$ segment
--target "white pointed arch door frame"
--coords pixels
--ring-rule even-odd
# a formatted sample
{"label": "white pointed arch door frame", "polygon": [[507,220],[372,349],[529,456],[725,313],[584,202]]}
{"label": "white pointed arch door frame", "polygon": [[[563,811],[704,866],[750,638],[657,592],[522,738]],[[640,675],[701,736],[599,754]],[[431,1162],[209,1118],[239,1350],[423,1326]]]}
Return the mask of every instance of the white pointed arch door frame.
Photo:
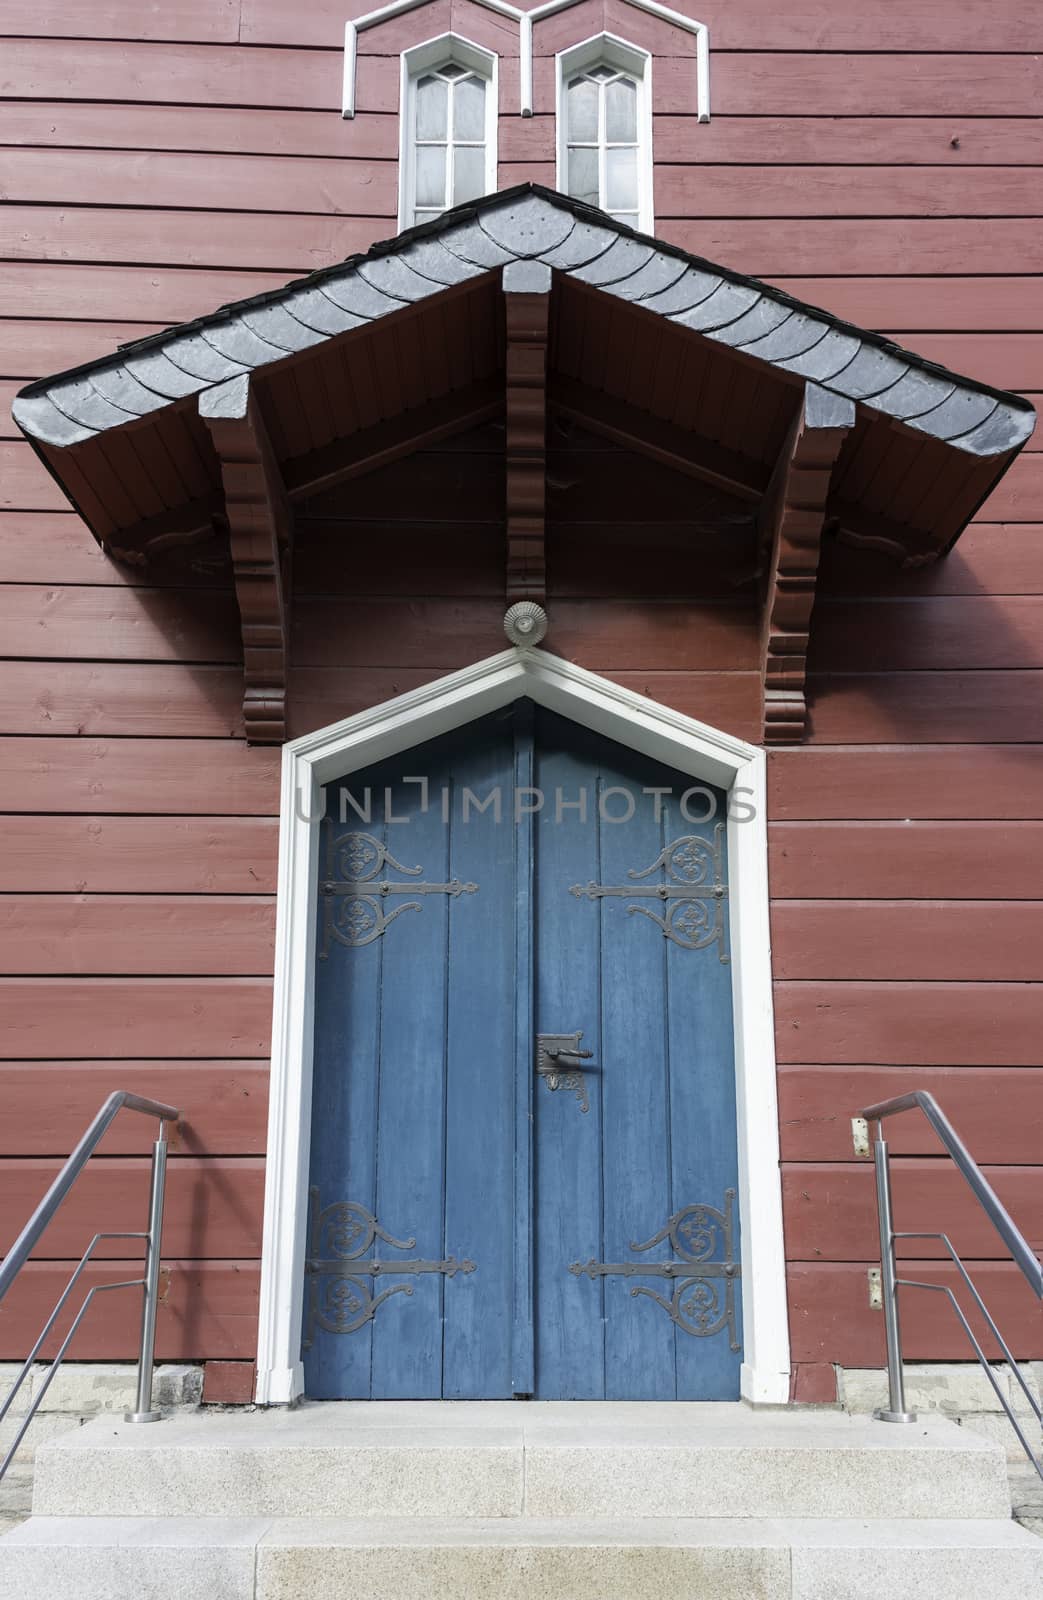
{"label": "white pointed arch door frame", "polygon": [[728,837],[743,1297],[742,1395],[751,1402],[777,1404],[788,1401],[790,1369],[782,1215],[769,929],[765,752],[539,649],[511,649],[288,744],[283,752],[272,1052],[258,1342],[257,1403],[291,1403],[304,1392],[300,1349],[310,1141],[315,927],[312,896],[317,870],[321,786],[489,714],[523,697],[658,761],[729,791]]}

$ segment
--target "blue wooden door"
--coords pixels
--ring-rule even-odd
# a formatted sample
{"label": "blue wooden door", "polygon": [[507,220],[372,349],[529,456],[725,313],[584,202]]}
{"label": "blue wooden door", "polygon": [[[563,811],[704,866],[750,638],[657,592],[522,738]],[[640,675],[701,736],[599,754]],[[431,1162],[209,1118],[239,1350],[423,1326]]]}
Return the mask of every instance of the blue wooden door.
{"label": "blue wooden door", "polygon": [[514,1279],[515,835],[491,810],[463,809],[465,795],[513,788],[514,741],[511,720],[500,717],[327,787],[318,897],[311,1177],[312,1214],[305,1283],[304,1360],[307,1393],[322,1397],[403,1398],[510,1396],[511,1324]]}
{"label": "blue wooden door", "polygon": [[536,821],[536,1016],[539,1035],[582,1033],[575,1078],[541,1079],[535,1099],[536,1395],[541,1398],[675,1399],[737,1397],[740,1387],[737,1164],[724,794],[546,714],[538,720],[536,779],[546,802]]}
{"label": "blue wooden door", "polygon": [[717,1398],[737,1395],[739,1306],[735,1128],[723,795],[670,772],[525,703],[327,788],[317,900],[311,1206],[305,1287],[304,1354],[307,1393],[317,1397]]}

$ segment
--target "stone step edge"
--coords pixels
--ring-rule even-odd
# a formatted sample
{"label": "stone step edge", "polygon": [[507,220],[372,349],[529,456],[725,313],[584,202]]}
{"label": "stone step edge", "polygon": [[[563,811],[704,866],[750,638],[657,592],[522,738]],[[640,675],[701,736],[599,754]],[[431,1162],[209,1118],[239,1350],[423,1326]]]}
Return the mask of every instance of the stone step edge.
{"label": "stone step edge", "polygon": [[169,1600],[173,1572],[185,1593],[217,1600],[286,1600],[306,1594],[356,1592],[362,1600],[455,1593],[463,1600],[485,1600],[493,1592],[508,1600],[528,1600],[534,1592],[598,1594],[602,1600],[655,1600],[711,1592],[722,1600],[749,1600],[753,1593],[791,1600],[861,1600],[878,1583],[897,1600],[966,1600],[968,1593],[989,1593],[1006,1600],[1036,1600],[1043,1591],[1043,1541],[1011,1522],[898,1520],[882,1524],[796,1519],[675,1520],[635,1526],[500,1519],[412,1525],[364,1522],[329,1519],[35,1518],[0,1541],[0,1600],[21,1600],[36,1592],[55,1600]]}
{"label": "stone step edge", "polygon": [[[940,1520],[959,1517],[1009,1522],[1011,1502],[1005,1463],[997,1446],[968,1451],[842,1453],[844,1472],[835,1452],[823,1451],[812,1474],[808,1465],[789,1478],[757,1450],[729,1450],[742,1467],[741,1482],[732,1472],[713,1477],[710,1490],[699,1491],[699,1471],[678,1471],[677,1449],[665,1450],[672,1459],[649,1478],[646,1462],[617,1459],[627,1452],[607,1452],[609,1460],[599,1463],[594,1449],[590,1468],[568,1468],[577,1451],[549,1449],[470,1451],[467,1473],[447,1472],[445,1451],[369,1450],[381,1472],[362,1476],[349,1494],[331,1486],[327,1451],[296,1450],[298,1473],[287,1480],[279,1473],[279,1449],[190,1447],[169,1452],[92,1446],[89,1450],[52,1445],[39,1454],[34,1490],[34,1512],[42,1516],[207,1517],[213,1504],[230,1516],[278,1518],[305,1516],[412,1519],[418,1516],[467,1519],[532,1517],[605,1519],[660,1516],[738,1518],[808,1517]],[[408,1482],[393,1468],[402,1455],[411,1459]],[[759,1457],[763,1483],[750,1482]],[[713,1464],[704,1454],[698,1467],[705,1473]],[[204,1467],[211,1454],[216,1465],[212,1473]]]}
{"label": "stone step edge", "polygon": [[910,1548],[1009,1548],[1038,1550],[1043,1574],[1043,1541],[1011,1519],[919,1518],[728,1517],[720,1518],[639,1517],[634,1519],[574,1517],[445,1518],[302,1516],[229,1517],[218,1514],[173,1516],[100,1516],[34,1515],[0,1540],[0,1561],[8,1549],[35,1547],[171,1549],[183,1544],[222,1547],[308,1547],[344,1546],[349,1548],[510,1546],[533,1542],[551,1547],[588,1544],[610,1548],[631,1546],[704,1547],[789,1547],[796,1540],[803,1546],[876,1549],[882,1534]]}

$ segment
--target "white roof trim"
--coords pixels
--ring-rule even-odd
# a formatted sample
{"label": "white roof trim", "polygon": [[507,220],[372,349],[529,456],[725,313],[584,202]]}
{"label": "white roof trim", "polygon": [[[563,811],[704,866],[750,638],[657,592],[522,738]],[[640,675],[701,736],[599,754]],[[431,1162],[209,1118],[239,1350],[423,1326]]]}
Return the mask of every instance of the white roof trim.
{"label": "white roof trim", "polygon": [[[484,7],[518,22],[520,45],[520,113],[525,118],[533,115],[532,69],[533,55],[533,24],[548,16],[576,5],[580,0],[549,0],[526,11],[505,0],[476,0]],[[351,118],[355,116],[358,42],[359,33],[426,4],[429,0],[391,0],[386,4],[346,23],[342,104],[342,117]],[[701,124],[710,121],[709,56],[709,31],[707,25],[654,0],[625,0],[629,4],[691,34],[696,38],[697,119]]]}

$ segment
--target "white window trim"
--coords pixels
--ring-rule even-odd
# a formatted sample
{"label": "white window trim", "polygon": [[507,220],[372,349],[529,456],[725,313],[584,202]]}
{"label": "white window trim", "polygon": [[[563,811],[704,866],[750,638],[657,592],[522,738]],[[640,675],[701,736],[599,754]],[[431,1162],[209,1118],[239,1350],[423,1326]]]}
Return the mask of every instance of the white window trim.
{"label": "white window trim", "polygon": [[638,229],[649,234],[654,232],[652,77],[652,56],[649,52],[609,33],[602,33],[591,37],[556,54],[556,86],[557,190],[568,195],[568,121],[566,87],[568,76],[600,63],[629,72],[638,83],[637,125],[638,158],[637,167],[638,195]]}
{"label": "white window trim", "polygon": [[[520,58],[520,112],[523,117],[533,116],[532,70],[533,66],[533,24],[548,16],[569,8],[580,0],[548,0],[529,11],[522,10],[505,0],[476,0],[485,8],[517,21],[519,28]],[[696,36],[696,55],[697,121],[707,123],[710,119],[709,33],[707,25],[654,0],[625,0],[639,10],[657,17]],[[429,0],[390,0],[386,4],[360,17],[346,22],[342,100],[342,117],[351,118],[355,116],[358,33],[426,4]]]}
{"label": "white window trim", "polygon": [[497,137],[499,114],[498,89],[498,55],[455,33],[451,32],[427,40],[402,52],[400,60],[399,167],[398,230],[403,230],[413,225],[413,196],[415,192],[415,148],[416,98],[413,92],[413,81],[425,72],[454,62],[482,76],[487,82],[485,114],[485,194],[495,193],[497,186]]}
{"label": "white window trim", "polygon": [[321,786],[493,712],[522,696],[669,766],[734,791],[728,822],[744,1351],[740,1392],[749,1401],[776,1405],[789,1400],[789,1351],[768,908],[765,752],[540,649],[506,651],[288,744],[283,749],[273,1026],[256,1399],[261,1404],[291,1403],[303,1393],[301,1338],[309,1170],[313,1047],[314,893],[318,864],[319,805]]}

